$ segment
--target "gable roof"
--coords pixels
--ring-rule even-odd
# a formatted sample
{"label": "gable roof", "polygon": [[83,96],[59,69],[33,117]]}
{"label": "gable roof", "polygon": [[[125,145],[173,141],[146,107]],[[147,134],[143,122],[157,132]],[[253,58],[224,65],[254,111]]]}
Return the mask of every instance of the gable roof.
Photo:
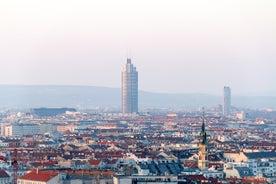
{"label": "gable roof", "polygon": [[254,176],[252,172],[249,168],[245,167],[235,167],[235,168],[239,173],[241,177],[245,177]]}
{"label": "gable roof", "polygon": [[246,152],[244,153],[248,158],[249,159],[254,159],[269,158],[276,158],[276,152]]}
{"label": "gable roof", "polygon": [[46,172],[42,171],[44,172],[38,171],[39,172],[33,171],[25,175],[20,177],[19,179],[23,180],[38,181],[46,182],[52,179],[52,178],[57,176],[59,174],[56,172]]}
{"label": "gable roof", "polygon": [[5,170],[0,170],[0,178],[3,178],[10,177]]}

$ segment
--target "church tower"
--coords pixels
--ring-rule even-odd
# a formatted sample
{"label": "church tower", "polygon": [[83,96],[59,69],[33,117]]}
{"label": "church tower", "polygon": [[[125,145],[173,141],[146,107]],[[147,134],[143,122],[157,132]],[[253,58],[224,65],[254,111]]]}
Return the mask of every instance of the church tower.
{"label": "church tower", "polygon": [[202,126],[200,134],[199,148],[198,157],[198,168],[201,170],[207,170],[209,165],[208,158],[208,152],[207,139],[207,135],[205,130],[204,111],[203,109],[202,124]]}

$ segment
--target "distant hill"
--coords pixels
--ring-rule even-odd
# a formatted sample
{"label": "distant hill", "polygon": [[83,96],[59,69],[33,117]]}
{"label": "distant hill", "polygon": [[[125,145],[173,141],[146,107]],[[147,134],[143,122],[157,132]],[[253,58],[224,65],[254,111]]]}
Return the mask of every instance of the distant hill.
{"label": "distant hill", "polygon": [[[90,86],[66,86],[44,85],[24,86],[26,85],[0,85],[0,108],[25,108],[48,107],[61,107],[84,108],[104,107],[121,108],[121,89],[119,88],[100,87]],[[222,101],[222,97],[218,95],[198,94],[175,94],[155,93],[140,91],[139,94],[139,107],[158,108],[197,108],[202,106],[209,107],[219,105]],[[259,108],[276,107],[276,97],[254,96],[245,97],[241,96],[232,96],[232,104],[238,107]]]}

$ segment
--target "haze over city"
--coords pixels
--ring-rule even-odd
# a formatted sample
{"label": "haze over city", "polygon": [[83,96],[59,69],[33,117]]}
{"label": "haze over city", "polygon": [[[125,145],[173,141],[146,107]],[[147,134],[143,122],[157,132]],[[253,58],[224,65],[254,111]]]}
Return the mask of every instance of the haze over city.
{"label": "haze over city", "polygon": [[222,94],[222,86],[229,85],[233,90],[233,94],[256,95],[273,95],[276,90],[274,83],[276,63],[276,16],[275,9],[276,1],[271,0],[263,1],[250,0],[242,1],[235,0],[229,1],[210,0],[174,1],[128,1],[124,0],[110,1],[87,1],[83,0],[79,1],[41,1],[29,0],[21,1],[11,0],[9,1],[0,1],[0,43],[1,55],[0,84],[13,84],[34,85],[38,84],[103,86],[120,88],[121,84],[121,71],[127,57],[131,57],[139,73],[139,89],[144,91],[178,93],[199,93]]}
{"label": "haze over city", "polygon": [[274,84],[276,63],[276,25],[275,0],[233,0],[229,1],[215,0],[51,0],[44,1],[32,0],[0,0],[0,184],[143,184],[148,183],[155,184],[271,184],[276,183],[276,85]]}

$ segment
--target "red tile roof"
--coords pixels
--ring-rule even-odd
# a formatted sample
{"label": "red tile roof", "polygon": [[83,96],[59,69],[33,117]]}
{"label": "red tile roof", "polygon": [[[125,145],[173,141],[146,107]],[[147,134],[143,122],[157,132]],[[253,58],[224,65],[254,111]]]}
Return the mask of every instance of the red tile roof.
{"label": "red tile roof", "polygon": [[197,161],[189,160],[185,160],[184,163],[185,167],[196,168],[198,167],[198,165]]}
{"label": "red tile roof", "polygon": [[92,165],[96,166],[100,164],[101,160],[89,160],[90,165]]}
{"label": "red tile roof", "polygon": [[25,175],[20,177],[19,179],[26,180],[35,181],[39,181],[46,182],[50,180],[54,177],[58,175],[58,173],[56,172],[49,172],[33,171]]}
{"label": "red tile roof", "polygon": [[194,181],[199,181],[206,180],[206,178],[202,175],[187,175],[186,177]]}

